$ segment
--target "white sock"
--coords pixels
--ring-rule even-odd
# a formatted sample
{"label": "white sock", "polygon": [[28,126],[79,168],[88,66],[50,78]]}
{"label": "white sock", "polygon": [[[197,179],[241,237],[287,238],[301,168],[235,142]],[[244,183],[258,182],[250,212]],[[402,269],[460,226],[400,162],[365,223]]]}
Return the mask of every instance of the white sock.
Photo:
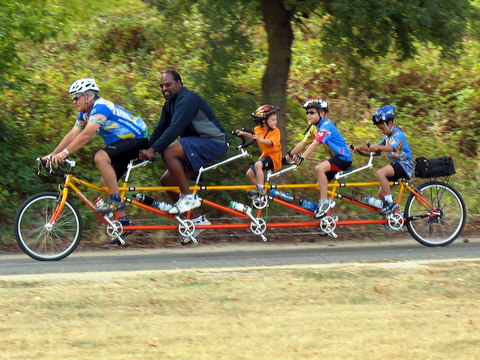
{"label": "white sock", "polygon": [[392,195],[386,195],[384,200],[387,202],[393,202],[393,198]]}

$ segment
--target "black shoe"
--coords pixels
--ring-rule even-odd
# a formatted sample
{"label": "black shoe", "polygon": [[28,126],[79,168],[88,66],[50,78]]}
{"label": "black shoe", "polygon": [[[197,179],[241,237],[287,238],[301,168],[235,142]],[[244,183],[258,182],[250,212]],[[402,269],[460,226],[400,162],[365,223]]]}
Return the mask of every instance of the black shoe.
{"label": "black shoe", "polygon": [[116,238],[114,238],[110,240],[109,243],[111,245],[115,245],[122,246],[122,245],[118,239]]}

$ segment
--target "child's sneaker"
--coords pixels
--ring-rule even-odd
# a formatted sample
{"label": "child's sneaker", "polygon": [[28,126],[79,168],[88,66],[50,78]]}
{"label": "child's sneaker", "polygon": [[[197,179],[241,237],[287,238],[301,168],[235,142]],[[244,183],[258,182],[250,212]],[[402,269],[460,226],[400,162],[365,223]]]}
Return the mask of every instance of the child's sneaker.
{"label": "child's sneaker", "polygon": [[202,199],[196,194],[181,194],[179,200],[175,203],[173,207],[166,212],[171,215],[175,215],[187,212],[196,208],[200,207]]}
{"label": "child's sneaker", "polygon": [[327,200],[323,200],[319,201],[319,206],[314,215],[315,218],[320,218],[324,216],[329,210],[333,208],[336,204],[333,200],[329,199],[325,199]]}
{"label": "child's sneaker", "polygon": [[265,188],[263,187],[259,187],[257,186],[247,192],[247,196],[252,198],[255,197],[265,196],[266,195]]}
{"label": "child's sneaker", "polygon": [[[196,225],[194,226],[201,225],[211,225],[211,222],[203,215],[191,221]],[[192,235],[194,236],[192,237],[196,237],[207,229],[195,229]],[[185,245],[191,242],[190,237],[184,237],[182,241],[182,245]]]}
{"label": "child's sneaker", "polygon": [[399,206],[393,201],[384,201],[382,210],[378,214],[385,215],[389,214],[396,210]]}

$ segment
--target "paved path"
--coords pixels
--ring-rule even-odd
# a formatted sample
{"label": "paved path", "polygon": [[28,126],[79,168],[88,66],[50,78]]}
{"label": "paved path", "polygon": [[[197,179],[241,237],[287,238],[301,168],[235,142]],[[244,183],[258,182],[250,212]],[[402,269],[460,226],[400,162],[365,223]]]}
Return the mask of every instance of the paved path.
{"label": "paved path", "polygon": [[20,275],[26,277],[53,274],[64,274],[102,272],[122,272],[168,270],[260,267],[287,266],[309,266],[325,264],[370,263],[397,263],[413,261],[456,259],[480,259],[480,239],[467,242],[453,243],[446,247],[436,248],[425,247],[411,240],[386,243],[341,243],[286,245],[263,243],[229,244],[223,245],[200,245],[171,249],[133,250],[123,249],[85,253],[75,252],[64,260],[52,262],[42,262],[34,260],[23,254],[0,256],[0,279],[5,279],[11,276]]}

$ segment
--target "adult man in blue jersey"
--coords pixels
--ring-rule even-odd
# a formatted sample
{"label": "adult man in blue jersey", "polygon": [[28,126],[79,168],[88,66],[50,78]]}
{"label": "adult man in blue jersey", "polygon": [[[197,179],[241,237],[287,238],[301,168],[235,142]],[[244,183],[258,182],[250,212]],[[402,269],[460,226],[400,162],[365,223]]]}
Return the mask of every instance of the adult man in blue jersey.
{"label": "adult man in blue jersey", "polygon": [[99,97],[98,93],[100,90],[93,78],[84,78],[76,81],[70,86],[69,92],[78,112],[77,118],[73,127],[63,138],[55,149],[50,154],[43,157],[44,160],[51,161],[55,164],[59,164],[72,153],[79,150],[88,143],[94,134],[98,133],[103,139],[107,146],[96,153],[94,159],[95,163],[101,174],[100,186],[106,186],[109,190],[109,198],[104,205],[95,210],[100,213],[105,214],[117,211],[120,219],[125,215],[125,204],[121,200],[119,193],[118,181],[125,172],[129,161],[138,157],[139,151],[148,147],[148,127],[141,118],[135,117],[122,107],[106,99]]}
{"label": "adult man in blue jersey", "polygon": [[185,87],[179,74],[173,70],[163,72],[160,86],[166,100],[158,124],[149,139],[150,148],[140,152],[140,159],[151,159],[155,153],[160,153],[167,169],[160,179],[163,186],[179,186],[180,194],[169,192],[170,196],[175,203],[167,212],[173,215],[184,213],[201,206],[201,199],[190,191],[187,180],[193,177],[201,167],[226,154],[228,147],[226,131],[219,121],[210,107],[204,99],[194,92]]}

